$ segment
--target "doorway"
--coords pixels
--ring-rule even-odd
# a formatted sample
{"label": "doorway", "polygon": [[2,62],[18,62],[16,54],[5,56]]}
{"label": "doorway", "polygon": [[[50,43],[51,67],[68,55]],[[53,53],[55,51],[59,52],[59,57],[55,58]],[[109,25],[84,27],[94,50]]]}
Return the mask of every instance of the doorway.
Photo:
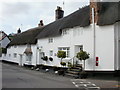
{"label": "doorway", "polygon": [[23,56],[24,55],[20,54],[20,58],[19,61],[20,59],[19,64],[21,66],[23,66]]}
{"label": "doorway", "polygon": [[[76,56],[78,52],[81,52],[79,51],[83,50],[83,45],[75,45],[75,52],[74,56]],[[75,64],[82,64],[84,63],[76,58],[75,59]]]}

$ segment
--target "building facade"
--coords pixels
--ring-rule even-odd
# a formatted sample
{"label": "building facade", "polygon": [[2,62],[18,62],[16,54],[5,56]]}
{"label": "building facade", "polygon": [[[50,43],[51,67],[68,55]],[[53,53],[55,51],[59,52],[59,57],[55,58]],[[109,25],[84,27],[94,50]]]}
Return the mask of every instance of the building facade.
{"label": "building facade", "polygon": [[[56,66],[61,67],[60,63],[60,59],[57,57],[57,53],[60,49],[61,50],[66,52],[67,56],[63,61],[67,63],[69,62],[73,63],[78,62],[78,64],[83,64],[83,62],[78,60],[76,57],[76,55],[81,49],[88,52],[90,54],[90,58],[86,61],[86,66],[85,70],[90,71],[113,71],[120,70],[120,18],[120,13],[118,12],[120,8],[120,3],[118,2],[103,2],[99,3],[93,2],[88,6],[84,7],[69,15],[65,17],[58,19],[55,21],[45,26],[38,25],[41,27],[39,27],[33,28],[22,33],[16,36],[11,42],[8,47],[8,51],[6,57],[4,57],[4,61],[5,60],[18,63],[20,65],[25,65],[23,64],[32,65],[42,65],[40,64],[51,66]],[[48,61],[41,60],[43,56],[48,56],[48,58],[51,57],[53,58],[53,61],[48,60]],[[94,6],[94,4],[96,8],[97,7],[95,10]],[[113,13],[110,12],[113,11]]]}

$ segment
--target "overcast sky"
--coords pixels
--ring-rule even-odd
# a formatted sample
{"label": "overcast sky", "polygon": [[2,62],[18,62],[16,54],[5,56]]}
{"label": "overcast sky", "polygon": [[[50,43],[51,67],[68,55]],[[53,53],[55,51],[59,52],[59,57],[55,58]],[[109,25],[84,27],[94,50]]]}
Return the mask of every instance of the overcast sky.
{"label": "overcast sky", "polygon": [[[4,32],[8,34],[11,33],[16,33],[19,27],[20,27],[22,31],[25,31],[30,28],[37,27],[38,24],[40,20],[44,20],[43,21],[45,25],[50,23],[54,21],[55,21],[55,8],[56,10],[57,6],[61,6],[63,8],[64,12],[64,16],[66,16],[72,13],[82,7],[89,4],[89,0],[5,0],[1,0],[0,5],[0,29],[4,31]],[[64,1],[64,5],[63,6],[63,1]]]}

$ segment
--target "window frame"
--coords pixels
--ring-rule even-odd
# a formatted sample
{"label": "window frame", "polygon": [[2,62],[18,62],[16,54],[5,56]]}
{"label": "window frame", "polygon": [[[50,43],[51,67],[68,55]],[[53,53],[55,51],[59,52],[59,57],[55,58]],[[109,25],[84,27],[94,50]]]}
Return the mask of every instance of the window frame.
{"label": "window frame", "polygon": [[48,38],[48,43],[53,43],[54,39],[53,41],[53,38]]}
{"label": "window frame", "polygon": [[49,50],[49,56],[53,56],[53,50]]}
{"label": "window frame", "polygon": [[69,58],[70,56],[70,47],[58,47],[58,51],[65,51],[66,53],[66,58]]}
{"label": "window frame", "polygon": [[13,54],[14,58],[17,58],[17,53],[15,53]]}

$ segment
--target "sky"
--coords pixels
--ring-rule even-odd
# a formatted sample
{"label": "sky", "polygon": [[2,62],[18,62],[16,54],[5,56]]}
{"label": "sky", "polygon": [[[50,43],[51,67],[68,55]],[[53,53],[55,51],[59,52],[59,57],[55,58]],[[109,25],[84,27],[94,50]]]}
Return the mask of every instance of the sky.
{"label": "sky", "polygon": [[[27,30],[31,28],[37,27],[40,20],[43,20],[44,25],[46,25],[54,21],[55,21],[55,11],[57,7],[57,6],[61,6],[63,8],[64,12],[64,16],[66,16],[74,12],[80,8],[85,6],[88,5],[89,5],[89,0],[0,0],[0,30],[1,30],[8,34],[13,33],[17,33],[17,31],[20,27],[22,31],[22,32]],[[64,1],[64,5],[63,3]]]}

